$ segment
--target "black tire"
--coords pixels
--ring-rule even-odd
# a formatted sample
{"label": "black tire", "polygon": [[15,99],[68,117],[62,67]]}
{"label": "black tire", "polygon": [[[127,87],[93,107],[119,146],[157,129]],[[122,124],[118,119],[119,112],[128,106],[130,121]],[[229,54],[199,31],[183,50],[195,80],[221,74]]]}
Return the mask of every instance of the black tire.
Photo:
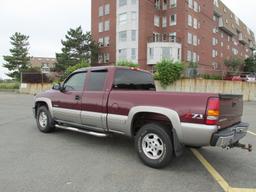
{"label": "black tire", "polygon": [[[135,146],[137,153],[139,157],[145,165],[146,165],[153,168],[161,168],[165,167],[169,164],[173,157],[173,148],[170,127],[167,127],[160,124],[154,123],[150,123],[141,127],[141,128],[137,133],[135,139]],[[163,144],[159,146],[164,150],[156,150],[155,145],[156,142],[152,143],[156,140],[157,140],[160,145],[162,141],[162,143]],[[155,158],[153,154],[154,151],[152,150],[155,150]],[[159,139],[154,139],[155,137],[157,138],[158,137]],[[152,142],[147,142],[148,140]],[[145,151],[150,150],[147,152]]]}
{"label": "black tire", "polygon": [[[44,133],[49,133],[55,130],[54,124],[54,120],[53,120],[49,111],[47,107],[46,106],[42,106],[37,109],[37,116],[36,118],[37,126],[40,131]],[[40,120],[40,116],[42,115],[46,118],[42,123],[42,120]]]}

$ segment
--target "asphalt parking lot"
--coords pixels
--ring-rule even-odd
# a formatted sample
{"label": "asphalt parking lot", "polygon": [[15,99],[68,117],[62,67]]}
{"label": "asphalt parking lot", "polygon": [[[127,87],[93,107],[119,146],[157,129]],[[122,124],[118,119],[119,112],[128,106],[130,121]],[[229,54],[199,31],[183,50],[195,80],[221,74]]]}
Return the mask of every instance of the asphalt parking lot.
{"label": "asphalt parking lot", "polygon": [[[172,162],[167,168],[161,170],[157,170],[144,166],[138,159],[133,146],[133,142],[125,137],[119,137],[115,136],[107,138],[99,138],[82,134],[59,130],[51,134],[44,134],[38,131],[36,127],[35,121],[32,116],[32,110],[33,96],[27,95],[21,95],[6,93],[0,93],[0,192],[46,192],[54,192],[58,191],[77,192],[87,191],[94,192],[118,192],[147,192],[155,191],[159,192],[174,191],[185,192],[189,191],[193,192],[246,191],[256,191],[256,151],[250,153],[244,150],[238,149],[226,150],[208,147],[198,150],[187,149],[182,156],[175,159]],[[245,143],[250,143],[256,147],[256,102],[245,103],[244,114],[244,121],[250,122],[250,132],[243,141]]]}

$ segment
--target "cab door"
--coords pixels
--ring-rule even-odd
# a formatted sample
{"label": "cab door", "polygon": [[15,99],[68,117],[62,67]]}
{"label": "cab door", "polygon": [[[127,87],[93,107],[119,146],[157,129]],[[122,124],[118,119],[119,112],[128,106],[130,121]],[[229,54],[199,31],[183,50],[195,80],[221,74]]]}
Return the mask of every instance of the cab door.
{"label": "cab door", "polygon": [[82,124],[86,126],[91,129],[94,129],[100,131],[104,131],[106,128],[107,119],[106,121],[107,113],[107,107],[108,93],[109,93],[106,89],[107,73],[108,73],[107,69],[101,69],[99,70],[91,70],[88,76],[86,84],[86,88],[83,95],[82,100],[82,107],[81,118]]}
{"label": "cab door", "polygon": [[84,89],[84,86],[87,72],[78,72],[69,76],[65,81],[63,85],[63,89],[55,94],[52,104],[53,106],[53,113],[54,119],[67,123],[70,123],[81,124],[81,101]]}

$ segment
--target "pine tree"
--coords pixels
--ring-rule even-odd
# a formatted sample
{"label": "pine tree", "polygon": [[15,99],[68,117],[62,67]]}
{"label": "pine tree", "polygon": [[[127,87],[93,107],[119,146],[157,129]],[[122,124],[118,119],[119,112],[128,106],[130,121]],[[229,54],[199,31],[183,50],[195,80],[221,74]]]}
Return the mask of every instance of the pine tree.
{"label": "pine tree", "polygon": [[56,65],[56,70],[64,72],[68,67],[76,65],[77,64],[82,62],[80,61],[94,62],[97,57],[97,53],[98,47],[96,43],[93,40],[90,32],[83,33],[81,26],[77,27],[79,28],[74,29],[70,29],[65,36],[65,40],[62,40],[61,42],[63,46],[62,51],[62,53],[56,53],[57,64]]}
{"label": "pine tree", "polygon": [[29,60],[30,60],[28,51],[29,49],[29,41],[28,43],[29,36],[24,35],[18,32],[15,33],[15,34],[10,37],[10,42],[13,47],[10,50],[11,55],[5,56],[3,57],[6,62],[3,66],[9,70],[11,72],[7,74],[8,76],[15,79],[16,80],[20,80],[20,78],[21,72],[26,70],[29,66]]}

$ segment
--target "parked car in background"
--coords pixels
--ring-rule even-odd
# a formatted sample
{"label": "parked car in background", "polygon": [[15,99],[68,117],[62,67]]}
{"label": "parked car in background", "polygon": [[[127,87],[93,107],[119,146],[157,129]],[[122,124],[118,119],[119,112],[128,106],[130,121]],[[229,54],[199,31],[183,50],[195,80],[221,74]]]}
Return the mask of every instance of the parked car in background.
{"label": "parked car in background", "polygon": [[231,81],[242,81],[241,77],[238,75],[227,75],[224,79],[224,80]]}
{"label": "parked car in background", "polygon": [[242,73],[240,76],[240,77],[242,81],[251,82],[256,82],[256,74],[252,73]]}

